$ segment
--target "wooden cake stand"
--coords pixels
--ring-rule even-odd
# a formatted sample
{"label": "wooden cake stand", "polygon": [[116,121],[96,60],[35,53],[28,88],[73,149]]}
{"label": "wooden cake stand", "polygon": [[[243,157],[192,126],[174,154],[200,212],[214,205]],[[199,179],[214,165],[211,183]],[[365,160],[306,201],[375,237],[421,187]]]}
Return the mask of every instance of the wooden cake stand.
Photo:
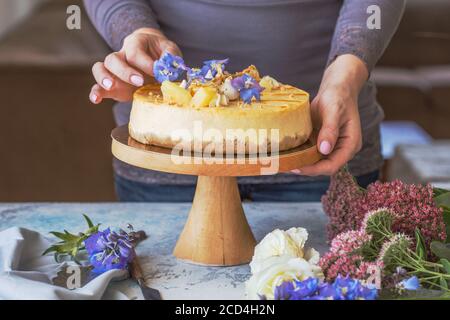
{"label": "wooden cake stand", "polygon": [[256,242],[244,213],[242,206],[236,176],[256,176],[261,175],[261,170],[268,166],[269,161],[278,161],[279,168],[277,172],[284,172],[317,162],[321,157],[317,150],[314,137],[303,145],[294,149],[279,153],[279,155],[262,157],[254,156],[246,156],[237,160],[220,163],[207,162],[208,158],[193,154],[188,156],[180,155],[173,155],[171,149],[141,144],[129,136],[127,125],[116,128],[112,132],[112,153],[119,160],[138,167],[165,172],[181,174],[197,175],[198,179],[193,203],[186,223],[177,243],[173,253],[175,257],[189,262],[206,265],[223,266],[237,265],[247,263],[251,260]]}

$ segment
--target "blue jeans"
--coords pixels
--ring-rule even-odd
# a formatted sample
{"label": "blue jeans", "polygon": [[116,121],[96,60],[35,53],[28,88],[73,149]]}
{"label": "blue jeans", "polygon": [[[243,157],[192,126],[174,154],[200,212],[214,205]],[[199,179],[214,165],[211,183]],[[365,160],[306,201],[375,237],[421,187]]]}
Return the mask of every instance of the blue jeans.
{"label": "blue jeans", "polygon": [[[327,191],[329,184],[329,178],[325,178],[315,181],[313,181],[278,184],[240,184],[239,188],[242,201],[264,201],[301,202],[320,201],[321,196]],[[195,190],[195,185],[163,185],[147,184],[126,179],[115,174],[115,185],[116,191],[119,201],[128,202],[192,202]],[[360,186],[364,188],[371,183],[376,181],[379,176],[379,170],[371,173],[357,177],[356,178]]]}

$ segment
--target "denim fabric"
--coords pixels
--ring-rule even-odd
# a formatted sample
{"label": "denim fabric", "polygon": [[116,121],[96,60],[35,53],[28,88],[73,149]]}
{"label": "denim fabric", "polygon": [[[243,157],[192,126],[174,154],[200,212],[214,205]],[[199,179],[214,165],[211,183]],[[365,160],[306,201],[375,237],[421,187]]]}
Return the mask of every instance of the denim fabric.
{"label": "denim fabric", "polygon": [[[311,182],[303,182],[272,184],[240,184],[239,189],[242,201],[268,201],[299,202],[320,201],[321,196],[328,190],[329,178],[324,179]],[[126,179],[116,174],[115,179],[116,191],[119,201],[128,202],[192,202],[195,190],[195,185],[169,185],[147,184]],[[364,188],[371,183],[377,180],[379,176],[379,171],[373,172],[356,178],[359,184]]]}

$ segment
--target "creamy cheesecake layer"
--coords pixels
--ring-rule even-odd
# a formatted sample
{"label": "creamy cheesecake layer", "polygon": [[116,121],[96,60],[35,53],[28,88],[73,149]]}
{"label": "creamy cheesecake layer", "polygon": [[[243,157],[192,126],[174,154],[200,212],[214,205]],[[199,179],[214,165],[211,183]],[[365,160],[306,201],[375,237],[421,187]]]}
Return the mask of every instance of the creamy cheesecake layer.
{"label": "creamy cheesecake layer", "polygon": [[298,146],[307,141],[312,131],[312,126],[310,114],[309,95],[304,91],[288,85],[282,85],[280,88],[268,91],[264,90],[261,94],[261,101],[254,101],[249,105],[244,105],[239,101],[232,101],[226,106],[197,108],[167,104],[163,100],[159,84],[151,84],[138,89],[135,93],[130,117],[129,130],[131,136],[136,140],[142,143],[171,148],[190,145],[192,149],[199,147],[217,152],[230,152],[230,146],[234,153],[257,153],[259,148],[276,151],[272,144],[275,140],[279,146],[279,151],[287,150]]}

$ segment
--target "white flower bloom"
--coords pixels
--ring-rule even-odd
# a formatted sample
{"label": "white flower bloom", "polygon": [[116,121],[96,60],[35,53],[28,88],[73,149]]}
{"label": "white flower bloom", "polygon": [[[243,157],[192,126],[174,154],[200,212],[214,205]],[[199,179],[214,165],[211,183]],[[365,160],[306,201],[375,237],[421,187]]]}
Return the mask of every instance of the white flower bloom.
{"label": "white flower bloom", "polygon": [[318,251],[313,248],[307,248],[305,251],[304,255],[304,259],[308,261],[310,263],[316,265],[318,264],[320,259],[320,255]]}
{"label": "white flower bloom", "polygon": [[286,231],[286,234],[291,237],[299,248],[303,248],[308,238],[308,233],[306,229],[304,228],[299,227],[297,228],[293,227]]}
{"label": "white flower bloom", "polygon": [[261,265],[262,269],[258,272],[252,275],[250,279],[246,283],[246,297],[252,300],[256,300],[260,298],[260,296],[264,296],[268,299],[274,299],[274,292],[275,288],[285,281],[294,280],[304,280],[310,277],[317,277],[321,279],[324,277],[321,269],[318,265],[313,264],[302,258],[293,258],[288,255],[267,258]]}
{"label": "white flower bloom", "polygon": [[305,253],[304,250],[304,246],[307,240],[308,236],[307,230],[303,228],[291,228],[290,230],[284,231],[277,229],[265,236],[255,248],[253,259],[250,265],[252,273],[255,273],[261,270],[261,263],[267,258],[275,256],[282,256],[286,255],[292,258],[297,258],[295,257],[303,258]]}

